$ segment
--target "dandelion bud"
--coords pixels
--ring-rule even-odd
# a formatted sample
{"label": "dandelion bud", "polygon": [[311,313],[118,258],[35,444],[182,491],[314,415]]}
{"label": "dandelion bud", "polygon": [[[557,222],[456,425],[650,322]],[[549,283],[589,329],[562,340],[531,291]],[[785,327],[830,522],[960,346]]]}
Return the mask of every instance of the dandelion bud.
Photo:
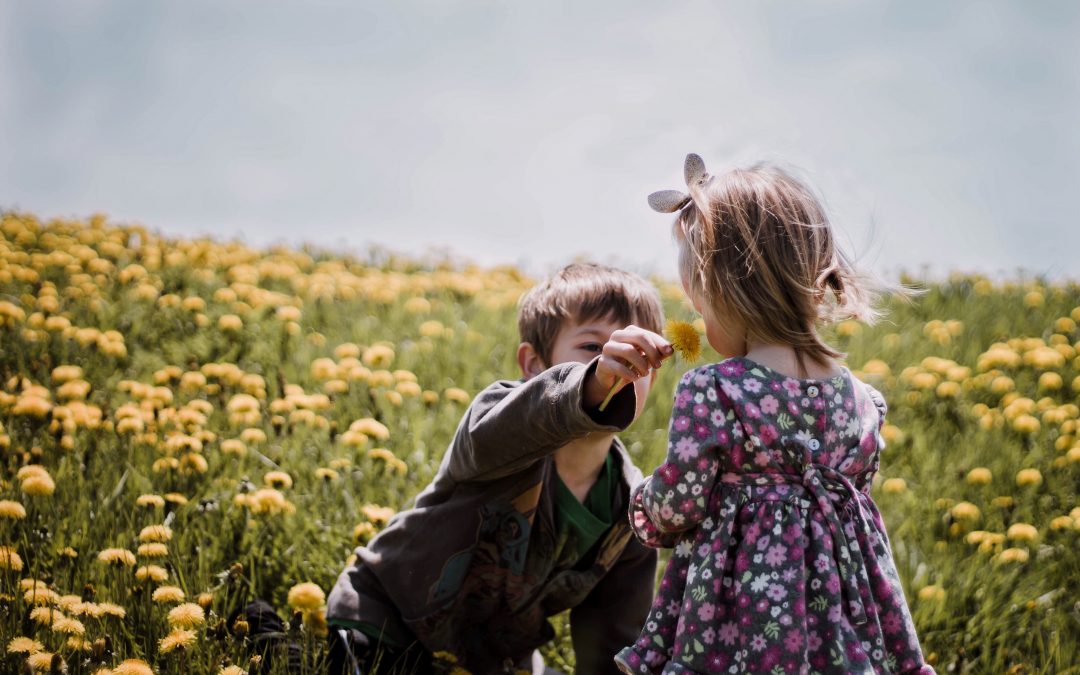
{"label": "dandelion bud", "polygon": [[249,631],[249,623],[242,617],[238,617],[233,625],[233,632],[239,636],[246,636]]}
{"label": "dandelion bud", "polygon": [[240,577],[243,573],[243,565],[239,562],[235,562],[230,566],[229,571],[229,576],[233,578]]}

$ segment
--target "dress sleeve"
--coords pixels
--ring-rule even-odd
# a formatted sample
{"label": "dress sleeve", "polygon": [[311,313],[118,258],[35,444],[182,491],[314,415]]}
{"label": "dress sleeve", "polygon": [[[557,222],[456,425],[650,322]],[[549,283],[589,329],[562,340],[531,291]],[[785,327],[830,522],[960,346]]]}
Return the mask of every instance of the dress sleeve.
{"label": "dress sleeve", "polygon": [[709,366],[686,372],[676,389],[669,428],[667,457],[664,463],[633,492],[630,509],[630,519],[636,535],[646,545],[656,547],[671,547],[678,539],[678,533],[691,529],[707,516],[710,496],[721,464],[721,453],[728,450],[731,436],[727,428],[730,423],[723,397]]}

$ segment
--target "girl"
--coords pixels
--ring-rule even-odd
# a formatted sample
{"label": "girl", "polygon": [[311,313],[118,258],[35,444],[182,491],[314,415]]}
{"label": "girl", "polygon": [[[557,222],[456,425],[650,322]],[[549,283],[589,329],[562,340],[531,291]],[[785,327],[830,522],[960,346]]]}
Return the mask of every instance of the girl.
{"label": "girl", "polygon": [[615,659],[625,673],[934,673],[924,662],[879,512],[870,497],[871,480],[878,467],[886,405],[882,395],[836,362],[841,355],[818,336],[816,324],[843,316],[872,319],[874,290],[836,247],[821,204],[805,186],[782,170],[760,167],[710,177],[698,155],[688,155],[684,171],[690,195],[670,190],[649,196],[654,210],[679,213],[674,227],[684,290],[705,321],[707,341],[728,359],[686,372],[675,391],[667,460],[635,490],[629,514],[638,538],[649,546],[675,548],[640,638]]}

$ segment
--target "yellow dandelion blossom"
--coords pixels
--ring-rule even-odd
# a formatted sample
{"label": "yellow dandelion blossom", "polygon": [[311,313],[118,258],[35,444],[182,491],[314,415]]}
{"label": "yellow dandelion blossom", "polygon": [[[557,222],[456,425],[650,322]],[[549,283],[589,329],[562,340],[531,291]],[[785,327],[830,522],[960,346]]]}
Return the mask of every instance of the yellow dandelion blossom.
{"label": "yellow dandelion blossom", "polygon": [[1008,528],[1006,535],[1010,539],[1017,541],[1035,541],[1038,537],[1038,529],[1032,525],[1024,523],[1015,523]]}
{"label": "yellow dandelion blossom", "polygon": [[142,494],[136,500],[136,504],[139,506],[149,508],[160,508],[164,506],[164,498],[156,494]]}
{"label": "yellow dandelion blossom", "polygon": [[162,586],[154,590],[151,597],[154,602],[161,603],[180,603],[184,601],[186,597],[183,590],[176,586]]}
{"label": "yellow dandelion blossom", "polygon": [[39,606],[33,608],[29,615],[31,620],[43,626],[50,626],[58,619],[64,618],[65,615],[56,608],[49,606]]}
{"label": "yellow dandelion blossom", "polygon": [[353,535],[354,542],[358,544],[365,544],[376,534],[376,530],[374,526],[371,522],[361,522],[354,528]]}
{"label": "yellow dandelion blossom", "polygon": [[0,546],[0,569],[11,570],[9,571],[18,572],[22,570],[24,565],[23,561],[14,548],[6,546]]}
{"label": "yellow dandelion blossom", "polygon": [[1016,484],[1021,487],[1030,486],[1036,486],[1042,483],[1043,478],[1041,473],[1038,469],[1031,468],[1020,470],[1016,476]]}
{"label": "yellow dandelion blossom", "polygon": [[117,548],[109,548],[101,551],[98,555],[98,560],[104,563],[119,566],[133,567],[136,563],[135,555],[129,550]]}
{"label": "yellow dandelion blossom", "polygon": [[390,435],[388,428],[383,424],[372,418],[365,418],[354,421],[350,426],[348,430],[381,440],[385,440],[389,439]]}
{"label": "yellow dandelion blossom", "polygon": [[984,485],[989,484],[992,480],[992,473],[988,468],[982,467],[976,467],[969,471],[966,477],[966,482],[973,485]]}
{"label": "yellow dandelion blossom", "polygon": [[243,329],[243,322],[241,318],[234,314],[225,314],[220,317],[218,321],[218,326],[220,330],[227,332],[237,332]]}
{"label": "yellow dandelion blossom", "polygon": [[906,492],[907,486],[905,479],[901,478],[891,478],[885,480],[882,484],[882,489],[885,494],[900,494]]}
{"label": "yellow dandelion blossom", "polygon": [[168,547],[163,543],[153,542],[139,545],[137,553],[140,556],[152,558],[164,557],[168,555]]}
{"label": "yellow dandelion blossom", "polygon": [[85,635],[85,626],[79,620],[65,616],[58,616],[52,623],[52,631],[57,632],[78,635]]}
{"label": "yellow dandelion blossom", "polygon": [[205,620],[205,613],[202,607],[195,603],[186,602],[179,605],[170,610],[167,616],[168,623],[175,628],[194,628],[203,624]]}
{"label": "yellow dandelion blossom", "polygon": [[318,467],[314,472],[316,479],[331,482],[338,479],[339,473],[333,469],[322,467]]}
{"label": "yellow dandelion blossom", "polygon": [[455,403],[464,405],[469,403],[472,397],[463,389],[456,387],[449,387],[443,391],[443,397],[447,400]]}
{"label": "yellow dandelion blossom", "polygon": [[159,525],[150,525],[143,528],[139,535],[139,540],[143,542],[169,542],[172,538],[173,534],[170,528],[165,525],[161,524]]}
{"label": "yellow dandelion blossom", "polygon": [[681,358],[689,362],[695,361],[700,357],[701,349],[700,335],[693,325],[685,321],[669,320],[666,325],[664,333],[675,351]]}
{"label": "yellow dandelion blossom", "polygon": [[115,667],[112,671],[112,675],[154,675],[154,672],[150,665],[144,661],[139,659],[127,659]]}
{"label": "yellow dandelion blossom", "polygon": [[247,675],[248,671],[243,668],[239,666],[233,665],[223,667],[219,670],[217,675]]}
{"label": "yellow dandelion blossom", "polygon": [[1020,548],[1009,548],[1000,552],[997,557],[996,561],[1003,564],[1016,563],[1025,563],[1029,560],[1030,554],[1026,549]]}
{"label": "yellow dandelion blossom", "polygon": [[167,502],[181,506],[186,505],[189,501],[187,497],[179,493],[167,493],[164,497]]}
{"label": "yellow dandelion blossom", "polygon": [[366,504],[359,509],[363,515],[371,522],[379,524],[386,524],[392,518],[395,513],[394,508],[380,506],[375,504]]}
{"label": "yellow dandelion blossom", "polygon": [[264,476],[264,482],[268,487],[282,489],[286,489],[291,488],[293,484],[293,480],[289,474],[283,471],[269,471]]}
{"label": "yellow dandelion blossom", "polygon": [[126,610],[122,607],[114,603],[104,602],[98,604],[98,608],[102,611],[103,615],[111,616],[117,618],[122,619],[126,617]]}
{"label": "yellow dandelion blossom", "polygon": [[204,592],[196,596],[196,601],[204,610],[208,610],[211,606],[213,602],[214,598],[213,592]]}
{"label": "yellow dandelion blossom", "polygon": [[305,582],[293,586],[288,592],[287,601],[290,606],[296,610],[315,610],[323,606],[325,602],[325,595],[322,589],[318,585],[309,582]]}
{"label": "yellow dandelion blossom", "polygon": [[921,601],[927,601],[940,602],[944,600],[946,596],[946,592],[941,586],[935,585],[929,585],[922,588],[918,591],[918,599]]}
{"label": "yellow dandelion blossom", "polygon": [[32,475],[23,480],[20,487],[23,492],[32,496],[49,496],[53,494],[55,490],[55,484],[51,477],[47,474]]}
{"label": "yellow dandelion blossom", "polygon": [[158,583],[165,581],[168,577],[168,573],[166,569],[157,565],[146,565],[138,568],[135,573],[136,579],[143,581],[149,580]]}
{"label": "yellow dandelion blossom", "polygon": [[194,630],[176,629],[173,630],[159,641],[159,653],[166,654],[178,649],[185,649],[189,648],[196,642],[197,636]]}
{"label": "yellow dandelion blossom", "polygon": [[[25,662],[33,671],[54,672],[64,672],[63,659],[57,654],[45,651],[41,651],[30,655]],[[55,659],[59,659],[59,664],[55,663]]]}
{"label": "yellow dandelion blossom", "polygon": [[951,507],[950,512],[953,518],[960,521],[973,521],[978,520],[981,516],[981,512],[977,506],[969,502],[964,501],[958,503]]}
{"label": "yellow dandelion blossom", "polygon": [[23,653],[30,655],[44,650],[44,646],[38,641],[28,637],[19,636],[14,638],[8,643],[7,652],[12,654]]}

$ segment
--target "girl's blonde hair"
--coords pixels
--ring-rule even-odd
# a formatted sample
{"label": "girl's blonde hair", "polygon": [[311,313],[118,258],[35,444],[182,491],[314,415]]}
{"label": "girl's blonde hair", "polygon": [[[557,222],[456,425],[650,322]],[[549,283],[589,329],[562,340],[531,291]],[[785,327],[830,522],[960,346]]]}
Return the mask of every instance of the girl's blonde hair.
{"label": "girl's blonde hair", "polygon": [[817,330],[818,324],[851,317],[871,323],[878,315],[875,307],[882,285],[856,268],[838,246],[822,204],[809,187],[779,167],[757,165],[748,169],[737,169],[690,185],[690,201],[680,212],[673,230],[680,249],[679,262],[683,279],[704,305],[721,309],[744,325],[749,339],[792,345],[800,363],[804,355],[819,363],[844,355],[823,341]]}

